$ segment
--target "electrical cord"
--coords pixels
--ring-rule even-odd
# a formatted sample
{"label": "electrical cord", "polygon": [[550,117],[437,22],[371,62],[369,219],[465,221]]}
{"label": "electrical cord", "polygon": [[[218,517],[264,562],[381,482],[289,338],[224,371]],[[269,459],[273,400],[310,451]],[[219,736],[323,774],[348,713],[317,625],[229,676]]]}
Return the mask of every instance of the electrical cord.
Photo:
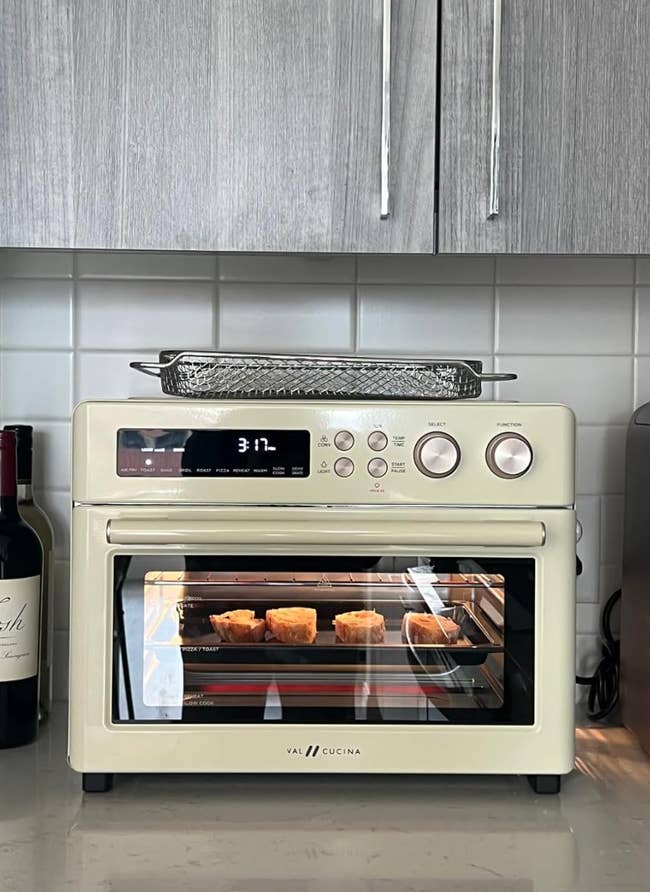
{"label": "electrical cord", "polygon": [[600,624],[602,653],[601,659],[592,676],[576,676],[576,683],[589,687],[588,700],[588,713],[591,720],[600,721],[610,714],[618,703],[619,693],[620,642],[613,637],[611,626],[611,618],[614,609],[621,598],[621,589],[617,589],[609,598],[602,611]]}

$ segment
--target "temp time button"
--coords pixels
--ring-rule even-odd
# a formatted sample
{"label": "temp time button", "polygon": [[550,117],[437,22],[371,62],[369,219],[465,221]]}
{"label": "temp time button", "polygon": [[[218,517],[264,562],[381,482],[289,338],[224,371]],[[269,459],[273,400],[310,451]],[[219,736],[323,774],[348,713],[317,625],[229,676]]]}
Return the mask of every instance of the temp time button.
{"label": "temp time button", "polygon": [[381,451],[385,449],[388,443],[387,435],[383,431],[375,430],[369,434],[367,441],[370,448],[374,451]]}

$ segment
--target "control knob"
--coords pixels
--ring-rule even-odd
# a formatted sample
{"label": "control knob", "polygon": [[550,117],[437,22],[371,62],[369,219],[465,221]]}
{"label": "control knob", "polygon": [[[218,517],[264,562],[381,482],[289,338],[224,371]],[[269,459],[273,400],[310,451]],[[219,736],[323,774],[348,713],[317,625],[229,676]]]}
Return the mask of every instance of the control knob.
{"label": "control knob", "polygon": [[414,454],[414,460],[417,467],[423,474],[433,478],[441,478],[449,476],[457,468],[460,461],[460,448],[456,440],[448,434],[440,432],[423,435],[415,445]]}
{"label": "control knob", "polygon": [[521,477],[529,470],[533,460],[533,450],[527,439],[518,434],[509,432],[497,435],[488,444],[486,452],[486,461],[491,471],[500,478],[511,479]]}

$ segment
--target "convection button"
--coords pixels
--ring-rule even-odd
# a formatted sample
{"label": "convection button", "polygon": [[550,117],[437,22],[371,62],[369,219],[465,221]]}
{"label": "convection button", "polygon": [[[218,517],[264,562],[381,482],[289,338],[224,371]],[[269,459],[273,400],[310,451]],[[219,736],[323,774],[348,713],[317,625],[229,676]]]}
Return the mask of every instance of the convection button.
{"label": "convection button", "polygon": [[374,451],[381,451],[386,448],[388,441],[386,434],[381,431],[377,430],[370,433],[367,441],[370,448]]}
{"label": "convection button", "polygon": [[354,444],[354,436],[348,430],[341,430],[335,434],[334,441],[336,448],[342,451],[347,451],[351,449]]}
{"label": "convection button", "polygon": [[368,471],[371,476],[375,478],[382,478],[387,472],[388,467],[385,460],[381,458],[372,458],[368,464]]}
{"label": "convection button", "polygon": [[442,478],[451,475],[457,467],[460,461],[460,448],[455,439],[448,434],[437,432],[424,435],[416,444],[414,451],[414,461],[421,473],[434,478]]}
{"label": "convection button", "polygon": [[349,477],[354,471],[354,464],[352,460],[346,457],[342,457],[337,459],[334,465],[335,474],[340,477]]}
{"label": "convection button", "polygon": [[496,436],[489,443],[486,452],[486,461],[491,471],[496,475],[502,478],[517,478],[523,476],[529,469],[533,460],[533,453],[531,445],[523,436],[513,433],[504,433]]}

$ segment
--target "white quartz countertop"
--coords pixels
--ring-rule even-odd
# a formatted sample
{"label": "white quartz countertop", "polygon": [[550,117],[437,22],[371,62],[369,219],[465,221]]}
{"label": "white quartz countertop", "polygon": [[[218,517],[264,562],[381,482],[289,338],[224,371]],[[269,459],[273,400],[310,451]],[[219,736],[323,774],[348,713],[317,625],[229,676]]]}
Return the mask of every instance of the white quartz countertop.
{"label": "white quartz countertop", "polygon": [[622,729],[579,729],[578,770],[566,780],[561,796],[536,797],[522,777],[386,777],[126,776],[117,778],[113,792],[82,796],[79,776],[66,767],[65,716],[61,706],[35,746],[0,752],[0,891],[5,892],[61,892],[65,890],[132,892],[216,892],[421,892],[516,892],[579,890],[646,892],[650,885],[650,766],[634,742]]}

